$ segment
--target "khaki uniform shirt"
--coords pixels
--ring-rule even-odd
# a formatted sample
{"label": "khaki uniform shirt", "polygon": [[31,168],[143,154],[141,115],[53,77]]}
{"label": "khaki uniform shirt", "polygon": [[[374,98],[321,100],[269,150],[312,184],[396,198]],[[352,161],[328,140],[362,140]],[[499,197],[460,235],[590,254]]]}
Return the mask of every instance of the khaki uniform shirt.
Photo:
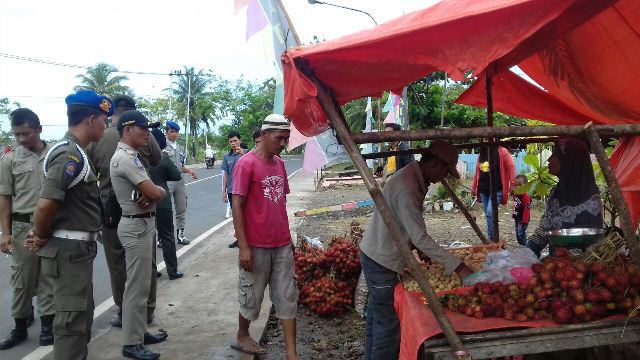
{"label": "khaki uniform shirt", "polygon": [[68,188],[72,181],[76,178],[83,166],[84,161],[76,146],[78,139],[67,131],[63,139],[70,142],[66,145],[60,146],[50,154],[46,164],[47,172],[39,197],[59,201],[60,208],[52,224],[52,230],[59,229],[81,231],[96,232],[101,230],[102,207],[100,201],[96,175],[91,163],[87,164],[90,168],[86,180],[81,181],[70,189]]}
{"label": "khaki uniform shirt", "polygon": [[[104,135],[98,142],[91,143],[87,149],[87,155],[95,167],[98,175],[99,182],[100,196],[103,204],[106,204],[112,190],[110,175],[109,171],[111,160],[116,150],[117,145],[120,139],[119,133],[115,127],[110,127],[105,130]],[[157,142],[153,136],[150,136],[147,144],[138,150],[139,158],[145,168],[159,165],[162,157],[162,152]]]}
{"label": "khaki uniform shirt", "polygon": [[168,142],[166,146],[162,151],[167,154],[177,168],[182,172],[182,170],[186,160],[184,147],[176,142],[176,146],[175,150]]}
{"label": "khaki uniform shirt", "polygon": [[139,208],[135,203],[131,201],[132,195],[132,191],[136,189],[137,185],[146,180],[150,180],[144,166],[140,160],[137,151],[130,146],[121,142],[119,142],[111,161],[110,172],[111,181],[114,191],[122,210],[122,215],[132,215],[145,213],[155,210],[155,205],[147,209]]}
{"label": "khaki uniform shirt", "polygon": [[45,147],[40,155],[26,148],[21,146],[8,153],[5,154],[0,157],[0,195],[13,197],[12,202],[12,213],[25,214],[31,214],[34,212],[44,178],[43,169],[43,162],[45,157],[51,146],[45,143]]}
{"label": "khaki uniform shirt", "polygon": [[[382,192],[391,210],[394,214],[397,222],[405,228],[407,236],[405,242],[412,244],[432,260],[443,265],[446,272],[450,274],[458,267],[461,261],[438,244],[433,239],[427,232],[423,216],[423,203],[428,189],[417,161],[413,161],[389,178]],[[374,261],[383,266],[398,273],[402,273],[406,265],[397,247],[391,239],[384,222],[376,209],[370,220],[360,245],[361,251]]]}

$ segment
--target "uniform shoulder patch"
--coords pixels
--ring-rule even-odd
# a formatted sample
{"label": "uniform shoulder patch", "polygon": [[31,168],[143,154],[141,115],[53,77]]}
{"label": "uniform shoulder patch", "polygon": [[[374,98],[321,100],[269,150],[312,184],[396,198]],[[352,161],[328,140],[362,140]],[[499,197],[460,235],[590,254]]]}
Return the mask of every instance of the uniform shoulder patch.
{"label": "uniform shoulder patch", "polygon": [[133,161],[134,163],[139,169],[144,170],[145,170],[144,166],[143,165],[137,156],[133,158]]}
{"label": "uniform shoulder patch", "polygon": [[68,176],[73,177],[77,176],[80,170],[79,162],[78,162],[74,160],[70,160],[66,163],[65,168],[65,174]]}

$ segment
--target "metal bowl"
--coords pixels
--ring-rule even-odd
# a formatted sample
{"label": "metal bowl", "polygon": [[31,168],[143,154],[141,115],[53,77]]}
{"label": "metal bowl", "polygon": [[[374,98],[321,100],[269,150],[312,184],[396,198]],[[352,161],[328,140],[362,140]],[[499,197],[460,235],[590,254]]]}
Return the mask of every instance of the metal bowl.
{"label": "metal bowl", "polygon": [[551,244],[563,247],[586,247],[593,243],[599,241],[603,236],[606,230],[598,228],[571,228],[569,229],[561,229],[548,231],[547,233],[550,237]]}

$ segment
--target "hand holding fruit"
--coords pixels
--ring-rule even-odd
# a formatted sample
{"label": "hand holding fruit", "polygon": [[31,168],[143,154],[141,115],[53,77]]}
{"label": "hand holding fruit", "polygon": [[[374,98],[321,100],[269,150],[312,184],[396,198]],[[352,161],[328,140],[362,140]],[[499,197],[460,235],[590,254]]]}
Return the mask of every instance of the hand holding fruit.
{"label": "hand holding fruit", "polygon": [[455,271],[460,277],[464,279],[465,277],[470,275],[474,273],[473,272],[464,262],[461,262],[459,266],[457,267]]}

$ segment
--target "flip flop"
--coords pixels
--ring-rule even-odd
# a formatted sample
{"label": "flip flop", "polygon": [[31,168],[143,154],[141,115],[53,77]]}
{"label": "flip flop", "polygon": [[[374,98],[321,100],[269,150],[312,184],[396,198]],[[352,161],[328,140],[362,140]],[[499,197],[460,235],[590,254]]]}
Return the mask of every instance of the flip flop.
{"label": "flip flop", "polygon": [[266,354],[266,349],[258,350],[252,350],[244,347],[236,343],[230,343],[230,347],[233,349],[240,351],[247,354],[254,355],[261,355]]}

